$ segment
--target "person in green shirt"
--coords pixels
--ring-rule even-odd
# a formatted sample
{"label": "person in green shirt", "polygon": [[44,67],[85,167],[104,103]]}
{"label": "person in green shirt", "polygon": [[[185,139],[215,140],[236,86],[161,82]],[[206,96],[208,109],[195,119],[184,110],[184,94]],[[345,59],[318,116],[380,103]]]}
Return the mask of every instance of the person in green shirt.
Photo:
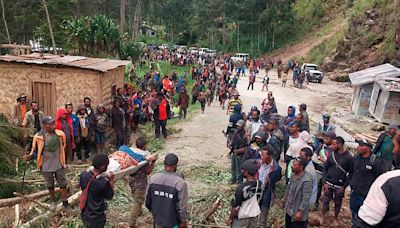
{"label": "person in green shirt", "polygon": [[397,129],[397,125],[395,124],[389,124],[389,130],[381,133],[379,137],[378,138],[376,145],[373,151],[374,155],[375,153],[377,157],[380,157],[387,161],[387,162],[391,169],[391,167],[393,159],[393,151],[394,147],[393,143],[393,139],[396,133]]}

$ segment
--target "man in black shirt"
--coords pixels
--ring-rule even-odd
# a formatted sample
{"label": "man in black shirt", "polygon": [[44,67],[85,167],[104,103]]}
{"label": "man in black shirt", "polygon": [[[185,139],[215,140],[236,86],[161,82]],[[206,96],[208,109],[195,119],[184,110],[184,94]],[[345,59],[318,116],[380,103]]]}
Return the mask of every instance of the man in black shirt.
{"label": "man in black shirt", "polygon": [[261,182],[257,180],[255,176],[258,171],[258,166],[256,160],[250,159],[243,162],[241,170],[247,182],[243,183],[236,189],[231,205],[232,206],[230,215],[227,221],[227,225],[231,226],[233,228],[257,228],[257,219],[260,212],[259,210],[257,215],[250,217],[238,218],[241,214],[240,210],[248,209],[247,206],[252,207],[250,211],[257,210],[254,206],[258,206],[258,209],[260,209],[257,202],[256,205],[247,204],[249,199],[250,200],[254,195],[259,202],[261,195]]}
{"label": "man in black shirt", "polygon": [[378,176],[387,171],[388,171],[385,164],[384,160],[381,158],[375,158],[375,156],[372,152],[372,144],[365,140],[355,140],[359,145],[357,148],[357,153],[354,157],[354,161],[353,172],[350,178],[350,186],[352,190],[350,201],[350,208],[352,212],[352,219],[354,224],[354,219],[357,214],[359,209],[363,203],[372,184]]}
{"label": "man in black shirt", "polygon": [[335,217],[333,221],[333,226],[338,228],[339,224],[338,217],[341,209],[342,203],[344,196],[345,189],[348,185],[348,177],[353,171],[353,158],[349,152],[344,146],[344,139],[341,137],[337,137],[332,143],[333,152],[329,155],[324,166],[323,177],[323,185],[322,210],[323,215],[322,220],[323,225],[327,225],[324,224],[326,216],[329,210],[329,202],[333,200],[335,207]]}
{"label": "man in black shirt", "polygon": [[85,171],[81,173],[79,184],[83,192],[88,186],[88,191],[86,203],[84,208],[81,213],[81,217],[85,228],[100,228],[104,227],[106,220],[106,216],[105,211],[107,208],[106,199],[108,200],[112,198],[114,194],[114,175],[111,175],[107,180],[105,177],[101,177],[97,178],[98,175],[106,171],[108,166],[109,162],[108,156],[104,154],[97,154],[93,159],[92,164],[94,168],[93,171]]}

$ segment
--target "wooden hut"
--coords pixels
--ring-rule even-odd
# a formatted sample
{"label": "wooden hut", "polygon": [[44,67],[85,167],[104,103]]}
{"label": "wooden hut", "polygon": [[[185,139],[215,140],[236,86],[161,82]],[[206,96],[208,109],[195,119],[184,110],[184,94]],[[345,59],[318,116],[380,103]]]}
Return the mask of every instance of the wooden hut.
{"label": "wooden hut", "polygon": [[375,81],[386,78],[400,78],[400,69],[393,66],[389,64],[385,64],[369,68],[349,74],[349,76],[351,83],[354,88],[352,103],[352,110],[356,115],[369,116],[370,103]]}
{"label": "wooden hut", "polygon": [[369,107],[369,111],[372,116],[376,118],[380,122],[389,123],[393,123],[400,124],[400,78],[398,79],[387,79],[377,81],[374,83],[373,90]]}
{"label": "wooden hut", "polygon": [[70,101],[74,104],[75,108],[82,103],[85,96],[90,97],[94,106],[100,103],[107,104],[111,103],[113,94],[117,87],[123,87],[125,66],[131,62],[127,61],[106,59],[91,58],[80,56],[62,56],[58,55],[33,53],[33,54],[16,56],[10,55],[0,56],[0,112],[11,118],[12,113],[12,108],[16,101],[16,97],[21,93],[25,93],[30,101],[34,100],[38,102],[41,110],[47,115],[56,115],[56,108],[63,107],[66,101]]}

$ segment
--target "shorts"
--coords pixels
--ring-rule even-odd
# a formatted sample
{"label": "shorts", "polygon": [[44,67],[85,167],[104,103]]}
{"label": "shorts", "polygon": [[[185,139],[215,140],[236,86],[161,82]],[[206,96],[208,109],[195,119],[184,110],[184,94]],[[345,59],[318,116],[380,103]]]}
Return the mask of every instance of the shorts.
{"label": "shorts", "polygon": [[106,143],[106,133],[95,132],[95,140],[96,144],[105,143]]}
{"label": "shorts", "polygon": [[56,179],[58,184],[60,188],[66,188],[67,184],[66,173],[64,168],[61,168],[54,172],[42,172],[42,175],[45,181],[45,184],[47,188],[54,188],[54,179]]}

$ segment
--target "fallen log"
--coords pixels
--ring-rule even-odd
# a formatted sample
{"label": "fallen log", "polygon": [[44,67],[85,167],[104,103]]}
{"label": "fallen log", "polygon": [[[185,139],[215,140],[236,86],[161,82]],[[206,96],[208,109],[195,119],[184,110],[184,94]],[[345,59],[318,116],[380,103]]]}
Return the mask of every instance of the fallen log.
{"label": "fallen log", "polygon": [[[53,212],[48,211],[45,213],[40,215],[25,223],[20,226],[22,228],[31,227],[31,225],[35,224],[35,222],[45,217],[51,216],[55,216],[59,214],[63,211],[64,207],[63,207],[62,203],[59,203],[56,208],[57,209]],[[115,173],[114,175],[115,181],[116,181],[127,175],[129,175],[133,174],[139,170],[142,167],[148,164],[148,162],[146,161],[142,161],[136,165]],[[71,207],[72,207],[78,204],[82,192],[81,190],[68,197],[68,202]]]}
{"label": "fallen log", "polygon": [[49,210],[49,206],[34,199],[30,198],[25,195],[20,193],[14,192],[14,195],[16,195],[23,198],[28,201],[30,201],[47,210]]}
{"label": "fallen log", "polygon": [[[0,178],[0,183],[22,183],[22,180],[17,180],[5,178]],[[24,180],[25,183],[44,183],[44,180],[42,179],[35,179],[31,180]]]}
{"label": "fallen log", "polygon": [[[49,193],[48,190],[45,190],[41,191],[27,195],[24,196],[26,197],[16,197],[10,198],[0,199],[0,208],[2,207],[6,207],[15,206],[13,205],[19,204],[25,200],[25,198],[34,199],[38,199],[46,196],[50,194]],[[55,188],[56,193],[57,192],[61,189],[58,188]]]}

